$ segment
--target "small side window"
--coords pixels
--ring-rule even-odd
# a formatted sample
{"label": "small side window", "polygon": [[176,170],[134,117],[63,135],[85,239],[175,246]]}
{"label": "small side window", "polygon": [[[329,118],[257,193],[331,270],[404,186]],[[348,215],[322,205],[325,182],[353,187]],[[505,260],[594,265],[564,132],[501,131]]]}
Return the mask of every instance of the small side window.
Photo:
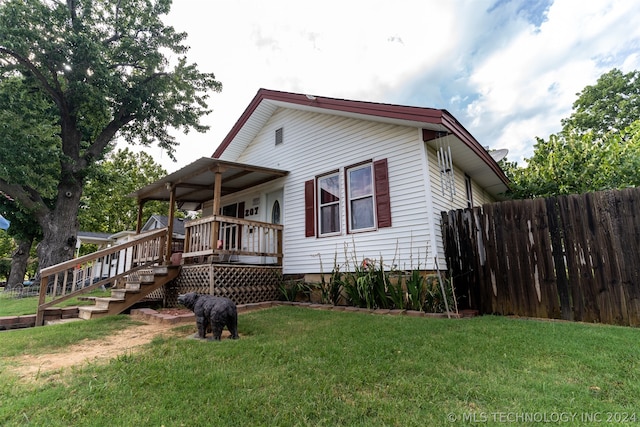
{"label": "small side window", "polygon": [[283,143],[283,128],[278,128],[280,129],[276,129],[275,134],[275,145],[279,145]]}
{"label": "small side window", "polygon": [[467,175],[465,175],[465,179],[466,195],[468,209],[473,207],[473,200],[472,183],[471,178]]}

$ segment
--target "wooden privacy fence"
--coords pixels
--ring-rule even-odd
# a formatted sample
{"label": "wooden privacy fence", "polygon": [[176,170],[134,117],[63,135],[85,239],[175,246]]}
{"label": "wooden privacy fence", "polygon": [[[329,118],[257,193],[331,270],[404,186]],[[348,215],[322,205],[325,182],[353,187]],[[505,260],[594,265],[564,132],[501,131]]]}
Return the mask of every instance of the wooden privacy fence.
{"label": "wooden privacy fence", "polygon": [[640,187],[618,191],[607,191],[550,198],[501,202],[463,210],[455,210],[442,213],[442,231],[448,266],[462,305],[488,313],[562,319],[636,326],[640,325]]}

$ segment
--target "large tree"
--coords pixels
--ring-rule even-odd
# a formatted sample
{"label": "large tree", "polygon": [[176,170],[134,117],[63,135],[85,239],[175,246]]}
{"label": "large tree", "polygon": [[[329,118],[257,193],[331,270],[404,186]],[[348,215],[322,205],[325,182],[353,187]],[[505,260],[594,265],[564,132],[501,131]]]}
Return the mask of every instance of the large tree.
{"label": "large tree", "polygon": [[595,139],[591,133],[581,134],[574,132],[551,135],[548,140],[539,139],[534,147],[534,153],[524,168],[508,168],[505,172],[511,181],[511,195],[515,198],[547,197],[556,195],[579,194],[594,191],[640,186],[640,121],[638,120],[620,132],[613,132],[600,139]]}
{"label": "large tree", "polygon": [[640,176],[637,172],[640,166],[640,73],[636,71],[625,74],[614,68],[600,77],[595,85],[586,87],[579,95],[570,117],[562,120],[563,128],[561,132],[550,135],[547,141],[538,137],[532,158],[527,159],[526,167],[519,167],[513,163],[505,162],[505,172],[512,182],[510,193],[513,198],[542,197],[628,187],[640,185]]}
{"label": "large tree", "polygon": [[622,131],[640,118],[640,71],[633,71],[625,74],[617,69],[613,69],[599,77],[595,85],[586,86],[578,95],[577,99],[573,105],[573,111],[570,117],[562,120],[563,131],[567,132],[568,130],[582,134],[592,133],[594,140],[602,139],[609,133]]}
{"label": "large tree", "polygon": [[[27,79],[19,77],[11,77],[0,80],[0,181],[6,176],[13,177],[7,182],[15,188],[21,185],[40,195],[41,202],[50,207],[53,203],[56,185],[53,178],[57,173],[60,163],[56,161],[59,144],[59,127],[56,122],[53,104],[45,97],[33,90],[32,83]],[[34,241],[41,238],[42,230],[32,210],[26,207],[19,201],[0,190],[0,214],[12,222],[7,232],[15,243],[15,249],[11,255],[11,267],[7,282],[9,288],[22,283],[29,265],[31,249]]]}
{"label": "large tree", "polygon": [[[209,112],[206,102],[209,91],[219,91],[222,87],[212,74],[199,71],[197,65],[188,63],[185,56],[188,49],[183,43],[187,36],[162,23],[161,17],[169,12],[172,0],[4,0],[0,5],[0,79],[21,78],[21,82],[28,87],[26,93],[51,104],[59,129],[55,146],[47,139],[33,138],[30,143],[40,147],[35,153],[49,153],[44,159],[24,159],[21,148],[12,144],[12,152],[1,151],[0,189],[10,195],[36,219],[42,230],[42,240],[37,249],[41,268],[72,258],[78,229],[78,211],[86,178],[93,164],[102,159],[117,135],[126,141],[148,145],[156,143],[172,157],[178,143],[170,133],[170,129],[205,131],[198,119]],[[41,184],[28,177],[32,175],[43,181],[52,180],[53,194],[44,194],[50,186]],[[48,122],[49,116],[44,114],[42,122]]]}

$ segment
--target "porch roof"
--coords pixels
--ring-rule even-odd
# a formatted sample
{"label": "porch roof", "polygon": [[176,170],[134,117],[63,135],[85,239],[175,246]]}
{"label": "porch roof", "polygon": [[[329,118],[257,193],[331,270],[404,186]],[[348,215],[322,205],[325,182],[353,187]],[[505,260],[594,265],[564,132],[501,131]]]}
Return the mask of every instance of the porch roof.
{"label": "porch roof", "polygon": [[202,157],[194,162],[128,195],[137,198],[140,203],[152,200],[170,201],[172,186],[175,190],[175,200],[181,208],[196,210],[203,202],[214,199],[214,193],[215,173],[221,173],[221,197],[288,175],[288,171],[220,160],[206,157]]}

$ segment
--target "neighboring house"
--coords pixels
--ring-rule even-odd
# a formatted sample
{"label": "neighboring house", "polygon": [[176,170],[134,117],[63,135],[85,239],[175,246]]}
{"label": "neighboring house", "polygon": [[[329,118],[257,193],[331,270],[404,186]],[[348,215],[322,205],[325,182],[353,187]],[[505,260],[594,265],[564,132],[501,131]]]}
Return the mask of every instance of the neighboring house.
{"label": "neighboring house", "polygon": [[[185,219],[181,218],[173,218],[172,237],[172,252],[183,252],[185,235]],[[150,231],[168,227],[169,221],[169,216],[152,215],[142,227],[141,232]]]}
{"label": "neighboring house", "polygon": [[[152,215],[142,227],[141,232],[149,231],[168,227],[169,221],[169,216]],[[174,218],[173,223],[173,239],[184,239],[185,235],[184,218]]]}
{"label": "neighboring house", "polygon": [[[488,151],[446,110],[347,100],[261,89],[210,159],[204,158],[135,193],[139,200],[170,200],[169,189],[174,187],[174,201],[194,202],[193,207],[202,207],[202,217],[212,216],[215,204],[222,215],[282,225],[282,269],[284,274],[318,273],[331,271],[334,263],[359,263],[366,258],[383,261],[387,268],[435,270],[435,256],[441,269],[446,268],[440,226],[441,212],[495,201],[507,190],[508,180]],[[212,200],[215,184],[211,172],[215,168],[223,179],[217,190],[221,200]],[[269,262],[263,257],[240,257],[241,262]],[[219,248],[230,235],[220,228]],[[253,180],[240,185],[240,177],[248,178],[255,175]],[[196,190],[205,188],[209,191],[196,197]]]}
{"label": "neighboring house", "polygon": [[[98,250],[108,248],[113,246],[131,241],[136,235],[136,231],[123,231],[115,234],[107,233],[91,232],[79,231],[76,243],[76,258],[80,253],[80,249],[83,244],[91,244],[96,245]],[[130,257],[126,261],[123,257],[119,262],[120,257],[118,253],[111,255],[106,262],[102,261],[92,265],[87,275],[95,279],[122,273],[131,267],[131,261]]]}
{"label": "neighboring house", "polygon": [[89,232],[83,231],[79,231],[77,236],[76,245],[76,256],[78,256],[80,252],[80,249],[83,244],[91,244],[96,245],[98,250],[108,247],[114,243],[110,233]]}

